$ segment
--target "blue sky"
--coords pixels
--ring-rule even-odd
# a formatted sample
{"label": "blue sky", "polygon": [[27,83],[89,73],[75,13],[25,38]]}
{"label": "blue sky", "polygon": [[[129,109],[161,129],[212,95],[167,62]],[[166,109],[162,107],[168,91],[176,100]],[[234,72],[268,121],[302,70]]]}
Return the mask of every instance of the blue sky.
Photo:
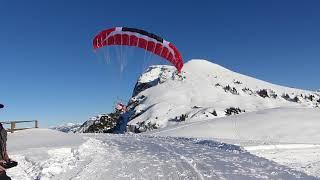
{"label": "blue sky", "polygon": [[[87,1],[65,0],[45,1],[41,0],[25,1],[3,0],[0,7],[0,77],[0,103],[6,104],[7,108],[1,111],[0,120],[17,120],[36,119],[40,120],[40,126],[48,126],[65,122],[76,121],[81,122],[98,113],[110,111],[115,100],[129,96],[141,66],[126,71],[124,76],[115,71],[116,64],[105,64],[99,53],[94,53],[91,46],[92,39],[97,32],[106,28],[117,26],[124,26],[140,28],[159,35],[172,42],[178,47],[186,61],[193,58],[204,58],[238,72],[278,84],[306,89],[320,89],[319,75],[320,55],[320,2],[315,0],[301,1],[290,0],[250,1],[209,1],[150,1],[126,1],[122,0],[106,1]],[[139,62],[138,57],[143,57],[139,51],[133,56],[128,57]]]}

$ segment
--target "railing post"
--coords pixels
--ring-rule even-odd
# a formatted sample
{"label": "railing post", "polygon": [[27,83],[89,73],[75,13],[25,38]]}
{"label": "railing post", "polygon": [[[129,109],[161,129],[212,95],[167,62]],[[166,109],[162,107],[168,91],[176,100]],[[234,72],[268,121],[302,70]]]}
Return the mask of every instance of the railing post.
{"label": "railing post", "polygon": [[11,122],[11,133],[13,133],[16,126],[16,122],[12,121],[14,122]]}
{"label": "railing post", "polygon": [[38,122],[39,121],[35,120],[35,128],[38,128]]}

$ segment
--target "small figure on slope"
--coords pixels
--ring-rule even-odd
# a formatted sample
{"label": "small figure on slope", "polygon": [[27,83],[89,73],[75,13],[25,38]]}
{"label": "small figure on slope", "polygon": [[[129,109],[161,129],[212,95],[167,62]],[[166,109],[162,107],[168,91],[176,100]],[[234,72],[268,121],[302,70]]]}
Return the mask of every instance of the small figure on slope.
{"label": "small figure on slope", "polygon": [[123,103],[119,102],[118,102],[115,107],[116,112],[118,112],[123,113],[127,111],[127,109],[125,105]]}

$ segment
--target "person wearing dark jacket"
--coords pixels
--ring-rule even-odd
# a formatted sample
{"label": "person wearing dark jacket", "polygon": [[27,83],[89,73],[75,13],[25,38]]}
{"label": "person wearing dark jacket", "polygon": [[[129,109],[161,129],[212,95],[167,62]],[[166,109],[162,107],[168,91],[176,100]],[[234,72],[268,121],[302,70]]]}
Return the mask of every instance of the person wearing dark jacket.
{"label": "person wearing dark jacket", "polygon": [[[7,139],[7,133],[5,129],[0,122],[0,180],[11,180],[11,178],[6,175],[6,170],[3,166],[5,163],[10,161],[9,157],[7,153],[7,149],[6,145]],[[0,104],[0,109],[4,108],[4,105],[2,104]]]}

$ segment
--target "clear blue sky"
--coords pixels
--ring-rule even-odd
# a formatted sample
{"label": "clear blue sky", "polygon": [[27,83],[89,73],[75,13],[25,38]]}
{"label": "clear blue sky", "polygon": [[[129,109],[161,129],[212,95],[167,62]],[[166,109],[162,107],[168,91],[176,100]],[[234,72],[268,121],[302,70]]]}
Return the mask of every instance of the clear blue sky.
{"label": "clear blue sky", "polygon": [[123,80],[127,85],[126,95],[109,87],[119,75],[93,53],[91,45],[92,39],[96,33],[103,29],[116,26],[124,26],[141,28],[162,36],[176,45],[182,53],[185,60],[196,58],[204,58],[241,73],[278,84],[307,89],[320,89],[319,71],[320,59],[320,1],[315,0],[301,1],[290,0],[250,1],[221,1],[215,0],[199,1],[153,1],[107,0],[95,1],[36,0],[28,1],[2,0],[0,7],[0,77],[0,102],[8,107],[0,112],[0,120],[39,119],[42,126],[48,126],[65,122],[76,121],[80,122],[97,113],[110,111],[116,96],[128,96],[131,92],[130,88],[137,74],[132,72],[134,78]]}

